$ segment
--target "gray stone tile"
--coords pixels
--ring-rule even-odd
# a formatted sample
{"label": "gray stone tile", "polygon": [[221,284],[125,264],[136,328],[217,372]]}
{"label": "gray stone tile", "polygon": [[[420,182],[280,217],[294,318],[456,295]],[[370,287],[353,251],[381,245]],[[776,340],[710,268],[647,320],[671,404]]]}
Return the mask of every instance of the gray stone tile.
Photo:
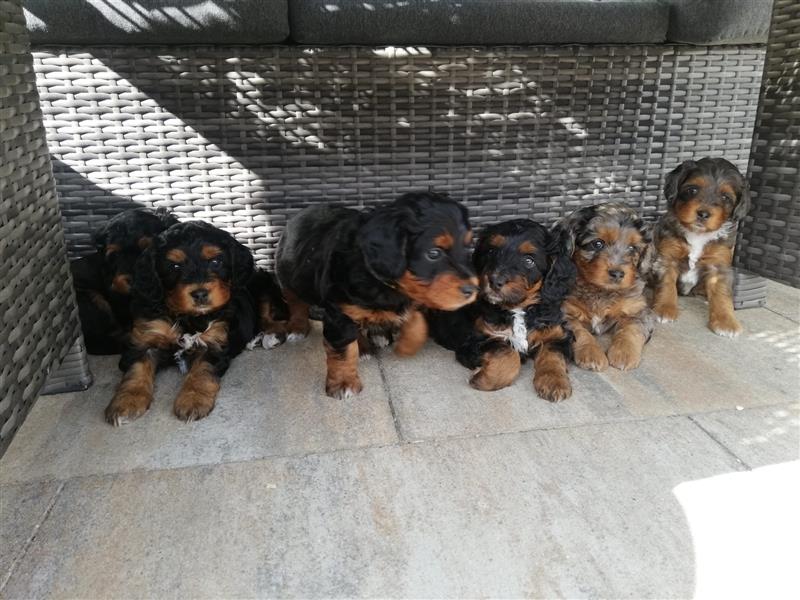
{"label": "gray stone tile", "polygon": [[84,478],[67,482],[50,515],[2,594],[6,597],[212,597],[249,596],[334,597],[474,597],[497,596],[687,597],[693,592],[695,569],[692,536],[674,490],[679,484],[737,470],[740,465],[687,418],[668,418],[646,421],[441,441],[204,467]]}
{"label": "gray stone tile", "polygon": [[496,433],[604,422],[642,417],[700,413],[739,406],[771,405],[796,399],[800,376],[800,337],[797,324],[765,309],[753,309],[737,312],[747,331],[739,338],[733,340],[717,336],[705,327],[707,305],[699,298],[680,298],[682,313],[678,322],[659,326],[646,348],[641,366],[637,370],[626,372],[611,369],[599,374],[570,367],[573,397],[555,405],[538,398],[532,388],[532,365],[524,365],[518,382],[506,389],[488,393],[474,390],[468,386],[469,371],[457,364],[453,354],[431,343],[418,355],[410,359],[399,359],[386,352],[381,358],[402,436],[410,440],[456,435]]}
{"label": "gray stone tile", "polygon": [[492,392],[481,392],[470,387],[468,383],[470,372],[455,361],[454,354],[430,342],[419,354],[410,358],[397,358],[387,351],[380,359],[389,387],[401,434],[406,441],[451,436],[507,432],[604,422],[631,418],[618,392],[601,377],[574,367],[569,370],[574,392],[572,398],[554,404],[539,398],[534,391],[532,383],[533,372],[531,363],[523,365],[520,376],[512,386]]}
{"label": "gray stone tile", "polygon": [[784,284],[770,280],[767,280],[767,308],[795,321],[800,323],[800,290]]}
{"label": "gray stone tile", "polygon": [[397,440],[390,409],[378,365],[365,360],[360,368],[365,390],[359,397],[347,400],[326,398],[323,387],[325,364],[320,332],[318,327],[307,340],[270,350],[247,351],[236,359],[223,380],[216,408],[209,417],[188,425],[172,416],[172,403],[181,382],[176,368],[158,374],[155,398],[150,410],[137,421],[115,429],[103,422],[103,410],[110,399],[120,375],[116,367],[116,357],[93,357],[91,366],[98,382],[87,392],[40,398],[34,407],[0,463],[0,482],[14,482],[44,479],[63,479],[84,475],[207,464],[391,443]]}
{"label": "gray stone tile", "polygon": [[700,413],[729,408],[771,405],[796,400],[800,373],[800,337],[798,324],[765,309],[749,309],[736,312],[746,331],[736,339],[723,338],[706,329],[707,306],[701,298],[680,298],[681,314],[677,322],[659,326],[645,352],[641,367],[629,373],[609,370],[603,376],[622,398],[627,409],[635,416]]}
{"label": "gray stone tile", "polygon": [[25,548],[59,490],[61,484],[49,482],[34,483],[13,485],[0,485],[0,540],[0,589],[6,580],[14,561],[20,558]]}
{"label": "gray stone tile", "polygon": [[747,465],[752,468],[800,459],[800,404],[791,404],[740,410],[729,410],[693,416],[694,420],[715,439],[729,449]]}

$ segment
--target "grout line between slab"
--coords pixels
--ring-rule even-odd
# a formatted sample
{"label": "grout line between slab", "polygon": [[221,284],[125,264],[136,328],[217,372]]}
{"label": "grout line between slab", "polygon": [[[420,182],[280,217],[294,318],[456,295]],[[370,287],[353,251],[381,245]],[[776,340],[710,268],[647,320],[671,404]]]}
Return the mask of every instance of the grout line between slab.
{"label": "grout line between slab", "polygon": [[21,550],[12,562],[6,575],[0,585],[0,597],[2,597],[2,592],[10,580],[15,570],[27,553],[30,547],[35,540],[39,530],[51,513],[60,495],[66,484],[66,481],[61,481],[51,500],[42,515],[37,522]]}
{"label": "grout line between slab", "polygon": [[800,320],[785,314],[786,313],[779,312],[765,305],[763,308],[774,314],[784,318],[796,324],[800,324]]}
{"label": "grout line between slab", "polygon": [[687,415],[687,419],[691,422],[705,434],[722,449],[727,454],[744,467],[745,468],[742,470],[751,471],[752,467],[743,460],[738,455],[698,422],[693,415]]}
{"label": "grout line between slab", "polygon": [[380,357],[376,355],[374,358],[378,366],[382,382],[389,406],[390,411],[398,441],[401,444],[405,443],[406,439],[403,434],[399,420],[394,404],[392,393],[384,367]]}

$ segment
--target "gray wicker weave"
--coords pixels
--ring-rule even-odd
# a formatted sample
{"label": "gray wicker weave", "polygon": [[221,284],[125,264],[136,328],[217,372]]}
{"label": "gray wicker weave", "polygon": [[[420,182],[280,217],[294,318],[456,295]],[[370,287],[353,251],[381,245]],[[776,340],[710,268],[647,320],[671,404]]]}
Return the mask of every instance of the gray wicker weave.
{"label": "gray wicker weave", "polygon": [[762,86],[750,170],[753,209],[742,229],[737,262],[743,267],[800,288],[800,3],[795,0],[775,0],[773,20],[768,46],[764,80]]}
{"label": "gray wicker weave", "polygon": [[78,255],[89,249],[89,232],[122,207],[134,204],[169,208],[182,218],[203,218],[227,229],[253,249],[260,264],[268,265],[282,226],[294,211],[317,201],[362,207],[409,190],[433,186],[467,202],[477,224],[522,214],[549,222],[580,206],[612,198],[626,200],[652,218],[664,206],[661,191],[664,174],[689,156],[724,155],[744,170],[748,159],[764,53],[760,47],[622,46],[618,47],[440,48],[390,49],[214,46],[146,48],[36,48],[37,78],[71,254]]}
{"label": "gray wicker weave", "polygon": [[[65,242],[41,117],[23,13],[17,2],[0,1],[0,455],[4,451],[44,384],[48,373],[59,364],[79,336],[77,313],[66,256]],[[86,364],[82,353],[76,353],[76,359]]]}

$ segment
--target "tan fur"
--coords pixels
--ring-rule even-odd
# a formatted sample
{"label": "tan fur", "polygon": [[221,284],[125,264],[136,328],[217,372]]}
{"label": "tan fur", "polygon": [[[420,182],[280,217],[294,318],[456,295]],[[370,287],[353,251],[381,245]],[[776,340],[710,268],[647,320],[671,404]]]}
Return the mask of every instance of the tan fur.
{"label": "tan fur", "polygon": [[492,391],[504,388],[512,384],[518,376],[521,364],[519,353],[511,347],[503,346],[502,348],[485,354],[482,358],[481,368],[470,378],[470,384],[473,388],[484,391]]}
{"label": "tan fur", "polygon": [[657,248],[658,253],[663,265],[663,273],[656,286],[653,309],[657,316],[665,320],[673,320],[677,319],[679,312],[677,304],[678,298],[677,284],[679,275],[679,264],[689,256],[689,245],[683,240],[671,236],[660,241]]}
{"label": "tan fur", "polygon": [[214,374],[212,366],[200,356],[192,364],[189,371],[175,400],[173,409],[176,416],[183,421],[199,420],[205,417],[213,410],[220,385],[219,378]]}
{"label": "tan fur", "polygon": [[153,398],[155,371],[155,364],[149,357],[145,357],[133,364],[124,375],[111,401],[105,411],[106,422],[116,425],[136,419],[148,410]]}
{"label": "tan fur", "polygon": [[209,324],[208,328],[200,334],[200,340],[207,346],[218,351],[228,344],[228,325],[227,321],[217,320]]}
{"label": "tan fur", "polygon": [[646,342],[646,339],[639,325],[633,321],[620,320],[617,329],[614,334],[607,353],[608,363],[615,368],[622,370],[629,370],[638,367],[640,363],[643,348]]}
{"label": "tan fur", "polygon": [[205,259],[211,259],[220,255],[223,253],[222,249],[217,246],[213,245],[204,245],[201,249],[201,256]]}
{"label": "tan fur", "polygon": [[448,233],[443,233],[436,237],[433,241],[436,246],[443,249],[451,249],[454,244],[454,240],[452,235]]}
{"label": "tan fur", "polygon": [[186,261],[187,257],[186,253],[182,250],[176,248],[168,250],[165,256],[167,259],[173,262],[178,263],[182,263]]}
{"label": "tan fur", "polygon": [[519,245],[518,250],[521,254],[534,254],[537,250],[536,246],[532,243],[530,241],[526,240]]}
{"label": "tan fur", "polygon": [[425,344],[428,336],[428,328],[427,321],[422,313],[416,310],[412,310],[407,316],[401,327],[398,340],[395,346],[395,352],[400,356],[411,356],[417,353],[421,347]]}
{"label": "tan fur", "polygon": [[[397,282],[399,289],[410,299],[426,307],[443,310],[455,310],[473,301],[477,294],[478,281],[476,277],[462,278],[453,273],[446,273],[438,275],[430,282],[418,278],[409,271],[406,271]],[[475,286],[476,290],[471,296],[465,297],[460,288],[467,284]]]}
{"label": "tan fur", "polygon": [[326,379],[326,392],[329,396],[337,397],[350,392],[357,395],[363,388],[358,372],[358,360],[359,354],[357,341],[353,341],[343,351],[338,352],[325,342],[327,370]]}
{"label": "tan fur", "polygon": [[310,329],[309,312],[310,308],[308,304],[301,300],[294,292],[285,287],[282,291],[288,306],[290,316],[286,328],[287,333],[305,336],[309,333]]}
{"label": "tan fur", "polygon": [[177,345],[181,332],[177,327],[173,327],[172,323],[162,319],[149,320],[143,319],[137,319],[134,323],[131,334],[131,341],[133,345],[141,349],[153,348],[168,349]]}
{"label": "tan fur", "polygon": [[534,388],[540,397],[551,402],[558,402],[571,396],[572,390],[568,376],[566,362],[562,354],[551,349],[546,342],[534,358],[534,373],[533,382]]}
{"label": "tan fur", "polygon": [[398,326],[402,323],[404,316],[394,311],[370,309],[355,305],[349,304],[339,304],[341,311],[359,325],[393,325]]}
{"label": "tan fur", "polygon": [[131,283],[131,279],[130,275],[118,274],[113,277],[111,285],[111,289],[116,292],[120,294],[127,295],[130,293]]}

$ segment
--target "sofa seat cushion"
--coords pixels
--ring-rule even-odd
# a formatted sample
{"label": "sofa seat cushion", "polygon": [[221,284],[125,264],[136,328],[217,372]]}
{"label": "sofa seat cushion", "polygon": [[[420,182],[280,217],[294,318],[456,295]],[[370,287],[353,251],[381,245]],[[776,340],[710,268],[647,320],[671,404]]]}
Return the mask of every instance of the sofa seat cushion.
{"label": "sofa seat cushion", "polygon": [[103,44],[123,45],[128,44],[192,44],[279,43],[287,40],[289,33],[287,0],[104,0],[100,2],[90,2],[86,0],[22,0],[32,44],[75,44],[80,45]]}
{"label": "sofa seat cushion", "polygon": [[289,0],[292,40],[304,44],[408,45],[421,44],[442,45],[543,44],[577,43],[586,44],[631,43],[660,43],[665,41],[668,24],[669,7],[655,0],[360,0]]}
{"label": "sofa seat cushion", "polygon": [[745,44],[766,43],[768,36],[771,18],[772,0],[659,0],[670,7],[670,23],[667,38],[670,42],[679,42],[704,45],[719,44]]}

